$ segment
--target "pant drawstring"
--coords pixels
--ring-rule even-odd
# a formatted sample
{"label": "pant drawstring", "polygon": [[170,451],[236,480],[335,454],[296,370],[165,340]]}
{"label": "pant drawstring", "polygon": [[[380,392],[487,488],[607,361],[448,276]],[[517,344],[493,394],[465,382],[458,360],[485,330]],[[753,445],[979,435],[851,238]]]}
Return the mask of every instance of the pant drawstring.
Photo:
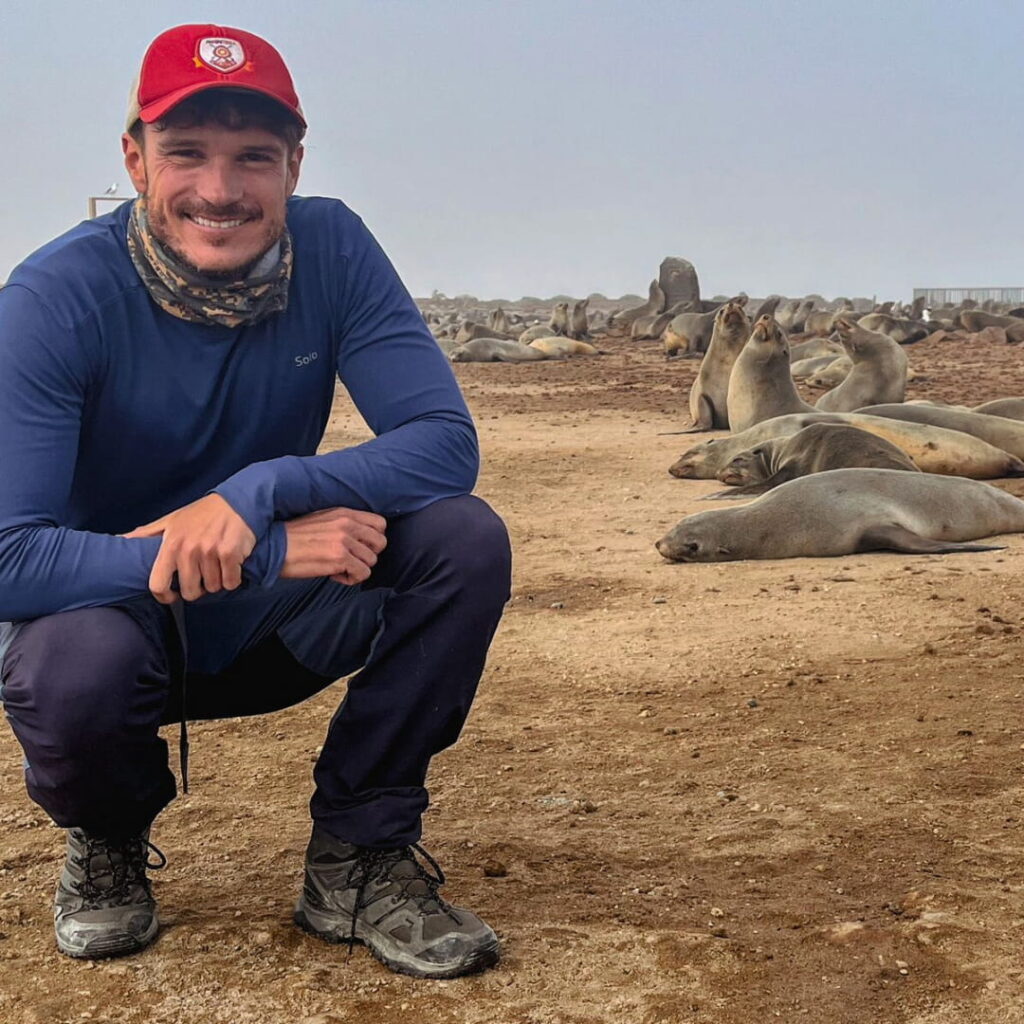
{"label": "pant drawstring", "polygon": [[180,769],[183,793],[188,794],[188,762],[189,748],[186,707],[186,692],[188,649],[184,615],[184,602],[180,599],[169,606],[180,644],[180,671],[178,672],[180,689],[181,708],[179,746]]}

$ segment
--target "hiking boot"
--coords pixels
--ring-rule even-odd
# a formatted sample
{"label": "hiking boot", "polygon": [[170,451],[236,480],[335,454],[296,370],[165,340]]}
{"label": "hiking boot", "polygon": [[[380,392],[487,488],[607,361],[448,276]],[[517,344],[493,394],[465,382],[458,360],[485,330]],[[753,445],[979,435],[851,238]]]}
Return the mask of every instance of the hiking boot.
{"label": "hiking boot", "polygon": [[[438,895],[437,888],[446,880],[439,866],[418,844],[385,851],[343,843],[315,825],[306,855],[304,888],[295,909],[294,922],[305,930],[331,943],[364,943],[381,963],[397,972],[423,978],[447,979],[479,971],[496,964],[500,956],[499,941],[493,930],[470,911],[451,906]],[[428,862],[435,874],[428,872],[416,857],[417,852]]]}
{"label": "hiking boot", "polygon": [[[61,952],[73,958],[94,959],[118,956],[139,951],[152,942],[158,930],[156,906],[146,874],[146,868],[159,869],[166,865],[166,857],[148,841],[148,830],[141,835],[114,839],[93,836],[80,829],[68,830],[66,860],[56,893],[54,916],[57,946]],[[149,849],[159,858],[155,864],[148,861]]]}

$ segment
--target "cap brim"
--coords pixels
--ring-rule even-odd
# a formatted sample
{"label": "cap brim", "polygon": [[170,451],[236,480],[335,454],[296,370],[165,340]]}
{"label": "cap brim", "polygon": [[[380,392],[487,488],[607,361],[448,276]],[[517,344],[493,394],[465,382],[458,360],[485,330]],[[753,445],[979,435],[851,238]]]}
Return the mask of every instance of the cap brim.
{"label": "cap brim", "polygon": [[137,117],[145,123],[154,123],[185,99],[200,92],[217,88],[227,88],[258,93],[271,99],[298,121],[305,130],[309,127],[299,111],[282,102],[279,96],[266,89],[253,86],[244,86],[231,82],[202,82],[178,90],[140,109]]}

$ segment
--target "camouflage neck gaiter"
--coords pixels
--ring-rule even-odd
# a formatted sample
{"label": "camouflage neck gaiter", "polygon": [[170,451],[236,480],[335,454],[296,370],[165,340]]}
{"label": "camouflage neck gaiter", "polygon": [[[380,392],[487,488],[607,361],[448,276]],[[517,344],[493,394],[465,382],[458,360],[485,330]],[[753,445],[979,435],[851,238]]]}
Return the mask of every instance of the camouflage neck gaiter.
{"label": "camouflage neck gaiter", "polygon": [[293,253],[290,235],[286,228],[277,244],[259,260],[247,277],[237,282],[206,278],[201,273],[186,267],[154,237],[149,227],[145,198],[135,200],[128,225],[127,242],[133,264],[154,301],[169,314],[187,321],[231,328],[255,323],[287,307]]}

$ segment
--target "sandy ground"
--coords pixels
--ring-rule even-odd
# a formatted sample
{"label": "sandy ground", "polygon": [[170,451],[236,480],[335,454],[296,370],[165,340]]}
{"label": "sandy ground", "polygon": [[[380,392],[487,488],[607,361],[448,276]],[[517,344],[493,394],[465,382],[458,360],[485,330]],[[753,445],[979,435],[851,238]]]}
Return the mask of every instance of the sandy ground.
{"label": "sandy ground", "polygon": [[[683,425],[693,361],[665,365],[656,346],[614,342],[602,360],[457,367],[478,421],[486,460],[478,491],[507,518],[516,547],[515,594],[492,651],[477,703],[459,745],[436,759],[424,842],[448,871],[448,898],[476,909],[499,929],[506,951],[501,967],[476,978],[428,983],[392,975],[358,947],[352,955],[299,933],[289,922],[308,830],[306,811],[313,758],[343,686],[277,716],[196,726],[193,735],[193,791],[163,814],[153,836],[171,860],[155,882],[165,927],[156,946],[137,957],[92,965],[63,959],[53,949],[50,905],[63,839],[22,792],[19,750],[8,731],[0,737],[0,1023],[37,1024],[79,1021],[299,1024],[423,1022],[562,1024],[791,1021],[937,1024],[1024,1021],[1022,869],[1024,749],[1021,607],[1024,536],[1008,537],[1005,551],[937,557],[887,554],[701,566],[666,565],[651,543],[718,483],[672,480],[665,470],[689,439],[656,435]],[[910,347],[911,364],[925,375],[907,396],[976,401],[1024,392],[1024,358],[1018,348],[944,341]],[[358,441],[366,431],[342,396],[329,437],[334,445]],[[1024,496],[1024,480],[1000,484]]]}

